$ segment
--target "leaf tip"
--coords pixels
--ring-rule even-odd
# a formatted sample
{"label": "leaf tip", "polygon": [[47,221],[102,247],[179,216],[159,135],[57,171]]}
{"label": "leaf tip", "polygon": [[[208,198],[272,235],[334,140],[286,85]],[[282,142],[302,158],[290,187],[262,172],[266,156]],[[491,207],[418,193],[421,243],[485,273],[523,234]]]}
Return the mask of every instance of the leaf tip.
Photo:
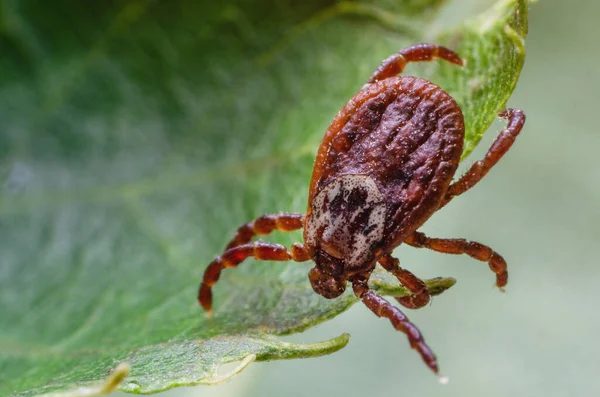
{"label": "leaf tip", "polygon": [[343,333],[343,334],[336,338],[334,338],[338,340],[340,349],[346,346],[349,342],[350,338],[350,334],[348,333]]}
{"label": "leaf tip", "polygon": [[437,278],[431,279],[425,281],[428,290],[431,296],[435,296],[441,294],[456,284],[457,280],[451,277],[441,277]]}

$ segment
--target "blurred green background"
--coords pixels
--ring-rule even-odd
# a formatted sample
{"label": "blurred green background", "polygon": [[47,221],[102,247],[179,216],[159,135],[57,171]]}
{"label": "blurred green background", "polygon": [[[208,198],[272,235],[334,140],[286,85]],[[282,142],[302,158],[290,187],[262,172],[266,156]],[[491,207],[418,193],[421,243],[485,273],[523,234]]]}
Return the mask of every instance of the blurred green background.
{"label": "blurred green background", "polygon": [[[333,320],[290,339],[296,341],[320,340],[347,330],[352,336],[349,345],[340,352],[323,358],[254,364],[227,384],[212,388],[200,387],[166,392],[163,396],[356,396],[361,395],[384,396],[600,396],[600,294],[597,284],[600,279],[600,161],[600,136],[596,119],[600,86],[600,54],[598,50],[600,3],[594,0],[567,2],[559,0],[543,0],[530,6],[530,23],[526,63],[516,90],[508,105],[524,109],[528,117],[525,129],[510,152],[480,185],[435,215],[423,229],[431,236],[465,237],[489,244],[507,257],[511,276],[506,294],[501,294],[493,287],[487,267],[465,257],[453,257],[401,247],[401,261],[422,277],[449,275],[457,278],[458,284],[426,309],[409,313],[438,355],[443,373],[451,378],[448,386],[439,385],[385,321],[374,319],[372,314],[359,305]],[[457,21],[486,7],[476,1],[462,1],[444,9],[447,18]],[[502,125],[498,122],[463,166],[481,158]]]}
{"label": "blurred green background", "polygon": [[[303,396],[310,395],[501,396],[512,395],[551,396],[592,396],[600,394],[600,320],[596,303],[600,302],[600,293],[595,285],[600,276],[596,250],[600,236],[600,181],[599,164],[600,140],[595,121],[600,76],[598,48],[600,3],[594,0],[581,0],[575,4],[556,0],[542,0],[530,6],[530,31],[526,42],[527,58],[521,79],[508,105],[523,109],[529,117],[525,128],[512,150],[479,186],[432,217],[423,230],[431,236],[469,238],[492,246],[507,259],[511,276],[506,295],[496,290],[488,267],[466,257],[451,257],[401,246],[401,263],[422,277],[453,276],[459,283],[425,309],[409,313],[439,357],[442,372],[450,378],[450,385],[440,386],[397,332],[359,305],[339,317],[306,332],[285,338],[304,343],[322,340],[347,332],[353,335],[348,346],[339,353],[317,359],[254,363],[230,382],[216,387],[181,388],[166,392],[163,396]],[[186,81],[162,81],[146,71],[179,69],[171,75],[202,71],[202,54],[191,55],[189,64],[183,53],[132,54],[139,60],[138,81],[131,83],[114,68],[114,81],[103,80],[114,65],[100,57],[104,44],[102,37],[122,34],[120,27],[136,17],[137,7],[131,7],[129,14],[120,15],[107,32],[99,31],[86,38],[98,44],[82,62],[58,70],[75,79],[59,75],[47,64],[28,64],[26,54],[56,56],[51,41],[67,43],[64,48],[88,48],[77,36],[47,31],[49,47],[10,48],[13,61],[23,54],[23,65],[2,67],[5,80],[11,72],[21,77],[48,66],[40,93],[16,90],[3,95],[3,122],[10,126],[0,146],[0,155],[12,156],[32,146],[42,161],[54,150],[54,141],[21,132],[45,124],[58,108],[57,121],[52,118],[52,135],[69,144],[56,147],[69,149],[59,155],[76,165],[80,164],[78,145],[89,144],[68,133],[79,123],[92,133],[98,130],[100,156],[115,156],[110,168],[96,180],[89,180],[89,170],[97,171],[94,161],[84,162],[90,169],[73,167],[75,180],[61,180],[60,167],[45,170],[56,186],[114,183],[148,175],[161,154],[135,147],[139,136],[161,146],[162,129],[178,132],[197,129],[208,120],[180,118],[178,112],[192,112],[207,105],[190,102],[185,109],[170,100],[185,97]],[[270,198],[262,188],[277,180],[266,176],[244,192],[252,199],[232,209],[233,214],[249,216],[257,211],[300,210],[305,199],[296,195],[297,187],[283,186],[281,199]],[[196,147],[182,135],[172,139],[185,149],[183,156],[168,159],[170,170],[184,171],[195,155],[218,162],[222,155],[253,158],[266,155],[258,144],[247,154],[244,147],[255,138],[241,134],[237,147]],[[299,111],[315,109],[303,102],[288,120],[274,113],[262,136],[278,149],[306,145],[304,138],[283,136],[274,126],[304,122]],[[135,148],[137,163],[129,167],[129,153],[108,153],[114,143],[101,141],[105,120],[83,112],[74,120],[70,112],[78,106],[111,110],[114,134],[110,139],[131,139],[114,146]],[[279,88],[248,85],[243,89],[256,90],[258,98],[265,99],[256,118],[212,126],[211,135],[229,127],[256,129],[273,107],[292,104],[268,101]],[[446,5],[438,19],[450,26],[489,7],[490,1],[456,0]],[[189,235],[183,247],[195,254],[194,240],[206,246],[222,246],[222,231],[238,225],[225,224],[197,235],[194,228],[173,231],[174,237]],[[503,123],[497,122],[462,168],[481,158]],[[85,89],[99,94],[61,98],[62,92],[75,92],[89,63],[101,66],[85,78]],[[2,14],[2,22],[24,37],[19,43],[31,43],[28,27]],[[303,92],[294,76],[277,76],[289,92]],[[244,52],[245,48],[228,48],[216,38],[211,47],[215,53]],[[218,115],[247,111],[243,103],[233,102],[232,108],[212,109]],[[40,2],[35,20],[41,32],[46,28],[44,5]],[[327,87],[339,94],[357,81],[340,83],[341,77]],[[342,56],[313,60],[331,70]],[[147,96],[147,103],[119,103],[117,97],[135,98]],[[219,84],[199,77],[194,86],[212,89]],[[153,90],[144,91],[143,84],[174,96],[153,99]],[[230,200],[219,195],[217,186],[208,199],[211,203]],[[72,9],[74,19],[84,11],[94,14],[92,5]],[[135,264],[143,273],[145,261],[154,260],[152,251]],[[73,20],[71,32],[87,28],[85,21]],[[168,26],[169,15],[163,15],[165,26],[157,26],[156,37]],[[112,50],[117,54],[135,50],[125,45]],[[374,51],[390,44],[389,36],[384,44],[373,42]],[[304,65],[294,65],[296,73],[309,73]],[[187,44],[186,32],[178,32],[179,43]],[[118,135],[119,128],[132,132],[127,137]],[[352,77],[369,76],[370,70],[364,70]],[[202,16],[188,15],[202,26]],[[167,223],[168,233],[180,226]],[[4,1],[2,6],[13,7],[15,1]],[[158,44],[161,49],[173,48],[167,43]],[[22,103],[36,106],[33,110],[23,108]],[[245,34],[243,23],[235,34]],[[286,200],[291,208],[278,208]],[[170,207],[168,197],[160,205]],[[319,108],[321,99],[311,98]],[[131,127],[143,120],[138,130]],[[325,45],[314,50],[322,54]],[[111,2],[117,9],[122,2]]]}

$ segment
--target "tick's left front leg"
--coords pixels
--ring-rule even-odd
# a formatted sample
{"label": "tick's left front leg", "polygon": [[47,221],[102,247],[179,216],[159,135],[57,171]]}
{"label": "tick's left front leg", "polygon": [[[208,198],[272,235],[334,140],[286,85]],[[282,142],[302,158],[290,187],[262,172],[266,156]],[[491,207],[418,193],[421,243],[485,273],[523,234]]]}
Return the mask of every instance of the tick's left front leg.
{"label": "tick's left front leg", "polygon": [[201,282],[198,295],[198,301],[205,310],[209,318],[212,314],[212,289],[219,279],[222,271],[227,268],[237,268],[240,263],[249,258],[253,258],[257,260],[276,261],[287,261],[292,260],[298,262],[303,262],[310,259],[308,253],[303,245],[299,243],[295,243],[289,252],[283,245],[269,243],[259,241],[257,242],[238,245],[228,249],[220,256],[213,260],[205,270],[202,282]]}
{"label": "tick's left front leg", "polygon": [[233,239],[230,241],[225,250],[227,250],[243,244],[249,243],[254,237],[269,234],[276,230],[287,232],[297,230],[303,228],[304,219],[304,215],[297,213],[279,213],[277,214],[267,214],[260,217],[239,227]]}
{"label": "tick's left front leg", "polygon": [[404,241],[409,245],[419,248],[427,248],[438,252],[450,254],[466,254],[473,258],[483,262],[487,262],[490,268],[496,275],[496,284],[501,290],[507,283],[508,275],[506,262],[502,256],[489,247],[480,243],[461,239],[448,239],[430,238],[418,231]]}
{"label": "tick's left front leg", "polygon": [[493,143],[483,159],[475,162],[467,172],[457,181],[451,184],[439,208],[443,207],[455,197],[463,193],[471,188],[481,180],[489,171],[504,155],[510,148],[522,129],[524,125],[526,117],[522,110],[515,109],[507,109],[500,113],[499,117],[508,119],[507,127],[502,131]]}
{"label": "tick's left front leg", "polygon": [[383,268],[395,276],[401,284],[409,290],[411,294],[408,296],[395,298],[399,303],[408,308],[415,309],[425,306],[430,300],[430,295],[423,280],[420,279],[408,270],[404,269],[399,266],[399,260],[388,254],[380,258],[379,262]]}

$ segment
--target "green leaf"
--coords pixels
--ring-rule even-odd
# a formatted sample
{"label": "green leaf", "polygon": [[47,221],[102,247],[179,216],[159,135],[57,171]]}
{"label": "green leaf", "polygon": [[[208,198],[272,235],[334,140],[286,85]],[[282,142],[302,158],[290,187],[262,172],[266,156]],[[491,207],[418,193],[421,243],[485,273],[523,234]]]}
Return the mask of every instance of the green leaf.
{"label": "green leaf", "polygon": [[[253,361],[317,356],[334,352],[347,344],[348,335],[308,345],[288,344],[272,336],[300,331],[340,314],[357,300],[349,293],[333,301],[321,298],[311,290],[306,275],[311,264],[285,264],[248,261],[235,270],[225,271],[215,290],[215,318],[206,320],[195,299],[203,268],[220,252],[237,226],[265,212],[304,211],[313,158],[323,133],[335,113],[359,89],[380,61],[401,47],[426,39],[455,47],[468,62],[465,69],[434,63],[419,70],[455,96],[466,114],[468,154],[511,94],[523,63],[527,5],[525,1],[503,0],[482,16],[445,32],[438,38],[430,36],[440,1],[322,2],[186,2],[182,1],[70,2],[64,0],[47,7],[32,1],[4,1],[0,6],[0,174],[3,178],[0,212],[0,395],[92,395],[117,389],[145,394],[183,385],[216,383],[229,377],[217,373],[220,364],[241,361],[236,372]],[[400,296],[407,292],[379,272],[372,284],[383,294]],[[437,294],[455,283],[452,279],[429,280],[428,287]],[[288,244],[301,238],[300,233],[274,234],[272,240]]]}
{"label": "green leaf", "polygon": [[503,0],[497,2],[494,6],[474,20],[469,21],[459,28],[445,32],[440,36],[439,40],[454,49],[467,61],[466,68],[459,69],[443,63],[430,78],[434,81],[439,81],[446,90],[451,93],[461,107],[465,117],[466,134],[463,158],[469,155],[478,143],[499,112],[504,109],[509,98],[517,83],[525,58],[525,38],[528,29],[527,20],[528,9],[526,0]]}

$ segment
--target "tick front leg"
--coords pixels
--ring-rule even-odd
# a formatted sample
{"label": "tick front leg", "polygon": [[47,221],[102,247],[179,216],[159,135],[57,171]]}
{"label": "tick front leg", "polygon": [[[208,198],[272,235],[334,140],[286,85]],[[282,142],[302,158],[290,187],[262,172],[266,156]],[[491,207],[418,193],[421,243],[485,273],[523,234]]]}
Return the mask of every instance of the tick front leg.
{"label": "tick front leg", "polygon": [[407,335],[410,345],[414,349],[419,353],[426,364],[434,373],[438,374],[438,367],[436,357],[432,351],[425,342],[423,336],[419,330],[407,317],[401,310],[391,304],[383,298],[368,288],[367,277],[363,276],[355,276],[351,281],[355,295],[362,301],[364,305],[372,311],[375,315],[389,319],[395,329],[404,333]]}
{"label": "tick front leg", "polygon": [[508,151],[523,128],[526,118],[525,114],[521,110],[515,109],[508,109],[499,114],[499,117],[508,119],[507,127],[502,131],[493,143],[483,159],[475,162],[467,172],[457,181],[449,187],[445,197],[442,201],[440,208],[444,206],[455,197],[463,193],[471,188],[481,180],[489,171],[504,155]]}
{"label": "tick front leg", "polygon": [[404,297],[396,297],[395,299],[404,306],[411,309],[416,309],[425,306],[430,300],[430,295],[426,288],[425,282],[414,275],[414,274],[407,270],[403,269],[399,266],[399,260],[390,255],[386,255],[378,259],[383,268],[393,274],[397,278],[400,283],[410,291],[411,295]]}
{"label": "tick front leg", "polygon": [[254,220],[239,227],[234,237],[227,246],[225,250],[250,242],[253,237],[259,235],[265,235],[277,230],[287,232],[300,229],[303,227],[304,215],[296,213],[281,213],[277,214],[270,214],[264,215]]}
{"label": "tick front leg", "polygon": [[212,288],[219,279],[223,269],[228,268],[235,268],[246,259],[250,257],[259,260],[284,261],[293,260],[299,262],[308,261],[309,256],[303,245],[299,243],[295,243],[289,251],[282,245],[263,242],[259,242],[244,244],[228,249],[220,256],[210,263],[204,273],[203,280],[199,288],[198,301],[207,312],[208,317],[212,314]]}
{"label": "tick front leg", "polygon": [[427,248],[438,252],[450,254],[466,254],[473,258],[483,262],[487,262],[490,268],[496,275],[496,284],[503,292],[503,288],[507,283],[508,278],[507,265],[502,256],[489,247],[478,242],[468,241],[464,239],[446,239],[430,238],[420,232],[414,232],[405,242],[413,247],[422,248]]}
{"label": "tick front leg", "polygon": [[430,61],[436,58],[440,58],[452,63],[463,66],[464,62],[457,53],[445,47],[432,44],[418,44],[404,49],[386,59],[379,67],[369,80],[368,83],[372,83],[397,75],[402,72],[404,68],[409,62]]}

